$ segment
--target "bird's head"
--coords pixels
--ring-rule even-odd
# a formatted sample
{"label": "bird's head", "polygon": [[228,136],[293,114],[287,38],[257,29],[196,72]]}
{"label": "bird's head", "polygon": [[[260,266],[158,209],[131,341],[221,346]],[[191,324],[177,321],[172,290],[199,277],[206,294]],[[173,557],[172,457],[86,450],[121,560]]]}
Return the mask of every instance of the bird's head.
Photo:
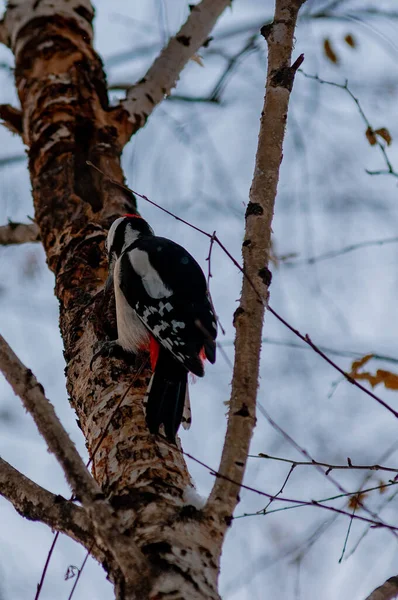
{"label": "bird's head", "polygon": [[154,235],[153,230],[145,220],[137,214],[127,214],[116,219],[112,224],[109,230],[106,242],[106,248],[108,252],[109,266],[109,277],[105,289],[109,288],[112,281],[113,272],[116,261],[123,253],[130,246],[141,236],[150,236]]}

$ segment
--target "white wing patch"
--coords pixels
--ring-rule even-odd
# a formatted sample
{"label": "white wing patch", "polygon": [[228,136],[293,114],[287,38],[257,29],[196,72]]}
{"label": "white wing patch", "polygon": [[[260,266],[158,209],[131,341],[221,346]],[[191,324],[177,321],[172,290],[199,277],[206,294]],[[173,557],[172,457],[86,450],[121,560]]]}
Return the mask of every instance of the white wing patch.
{"label": "white wing patch", "polygon": [[158,299],[170,297],[173,293],[164,283],[157,272],[150,263],[148,255],[146,252],[136,248],[128,252],[129,259],[136,273],[141,277],[144,288],[148,295],[154,299]]}

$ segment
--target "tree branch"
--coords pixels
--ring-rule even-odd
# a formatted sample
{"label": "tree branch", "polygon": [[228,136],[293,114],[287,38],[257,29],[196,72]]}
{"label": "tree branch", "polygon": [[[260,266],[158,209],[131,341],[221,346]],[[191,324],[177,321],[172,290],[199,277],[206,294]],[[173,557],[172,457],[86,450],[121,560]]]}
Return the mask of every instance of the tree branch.
{"label": "tree branch", "polygon": [[35,223],[27,224],[10,222],[6,225],[0,226],[0,245],[5,245],[20,244],[30,242],[36,242],[40,240],[39,228]]}
{"label": "tree branch", "polygon": [[[282,148],[290,94],[292,89],[295,73],[303,59],[303,55],[291,66],[295,27],[302,0],[276,0],[274,22],[262,27],[262,33],[267,40],[269,53],[266,91],[261,121],[255,167],[249,202],[246,213],[246,229],[242,252],[244,273],[240,305],[234,314],[234,324],[236,328],[235,359],[227,431],[219,471],[225,478],[217,477],[205,509],[208,514],[218,514],[221,528],[226,528],[239,501],[239,491],[243,478],[251,439],[256,419],[255,413],[263,317],[271,278],[268,267],[271,237],[271,227],[282,155]],[[256,289],[261,291],[262,301]]]}
{"label": "tree branch", "polygon": [[[199,4],[192,7],[190,16],[175,37],[170,39],[168,44],[154,62],[142,80],[127,91],[126,99],[122,101],[115,114],[116,122],[119,127],[121,143],[126,144],[132,134],[142,127],[153,110],[171,91],[175,86],[184,67],[204,43],[219,17],[226,7],[230,5],[230,0],[202,0]],[[120,112],[122,112],[122,126],[120,129]]]}
{"label": "tree branch", "polygon": [[375,589],[365,600],[392,600],[398,596],[398,576],[393,576],[386,581],[383,585]]}
{"label": "tree branch", "polygon": [[9,104],[0,104],[0,118],[2,121],[2,125],[6,126],[11,132],[22,136],[23,132],[22,111],[16,108]]}
{"label": "tree branch", "polygon": [[[51,493],[25,476],[0,457],[0,495],[11,502],[17,512],[22,516],[30,520],[42,522],[55,530],[67,535],[87,548],[92,547],[94,540],[94,529],[84,510],[61,496]],[[98,559],[98,551],[96,554]]]}
{"label": "tree branch", "polygon": [[0,369],[16,394],[20,397],[25,408],[32,416],[49,449],[56,457],[63,469],[68,482],[74,493],[81,502],[93,524],[100,542],[110,551],[123,573],[128,582],[133,580],[136,586],[145,585],[144,579],[148,576],[148,566],[145,558],[127,535],[122,535],[117,520],[97,483],[90,475],[76,449],[55,413],[54,408],[44,394],[44,390],[30,370],[25,367],[0,334]]}
{"label": "tree branch", "polygon": [[1,20],[0,23],[0,43],[4,45],[9,46],[8,32],[3,20]]}

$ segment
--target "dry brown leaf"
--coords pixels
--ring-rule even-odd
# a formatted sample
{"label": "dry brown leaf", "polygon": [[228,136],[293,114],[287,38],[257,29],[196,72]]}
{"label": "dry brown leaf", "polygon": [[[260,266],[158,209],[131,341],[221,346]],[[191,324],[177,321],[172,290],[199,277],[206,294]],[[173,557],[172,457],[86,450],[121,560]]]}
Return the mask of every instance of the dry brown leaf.
{"label": "dry brown leaf", "polygon": [[382,370],[377,370],[376,375],[377,379],[377,383],[383,383],[386,388],[393,390],[398,390],[398,375],[394,373],[388,371]]}
{"label": "dry brown leaf", "polygon": [[373,146],[377,143],[377,141],[374,130],[370,127],[368,127],[366,131],[366,136],[370,145]]}
{"label": "dry brown leaf", "polygon": [[367,495],[366,493],[359,493],[350,497],[349,501],[348,502],[348,507],[353,510],[358,510],[356,509],[361,508],[361,504],[362,504]]}
{"label": "dry brown leaf", "polygon": [[339,59],[335,51],[334,50],[330,41],[327,37],[324,41],[323,46],[324,48],[324,52],[326,56],[332,63],[337,64],[339,63]]}
{"label": "dry brown leaf", "polygon": [[386,142],[388,146],[390,146],[392,142],[392,137],[388,129],[386,128],[381,128],[374,131],[374,134],[378,135]]}
{"label": "dry brown leaf", "polygon": [[386,493],[387,487],[388,487],[386,483],[381,479],[379,479],[379,483],[380,487],[379,489],[379,493],[382,494]]}
{"label": "dry brown leaf", "polygon": [[359,369],[372,359],[374,355],[372,354],[369,354],[365,355],[361,358],[357,360],[352,362],[350,374],[353,378]]}
{"label": "dry brown leaf", "polygon": [[352,48],[356,48],[357,47],[357,43],[355,38],[354,38],[352,34],[347,34],[344,38],[345,42]]}
{"label": "dry brown leaf", "polygon": [[372,388],[380,384],[384,385],[386,389],[398,390],[398,374],[382,369],[378,369],[375,374],[368,372],[358,373],[359,369],[369,362],[369,361],[373,356],[372,354],[368,354],[352,363],[350,372],[348,376],[356,380],[361,380],[369,382]]}

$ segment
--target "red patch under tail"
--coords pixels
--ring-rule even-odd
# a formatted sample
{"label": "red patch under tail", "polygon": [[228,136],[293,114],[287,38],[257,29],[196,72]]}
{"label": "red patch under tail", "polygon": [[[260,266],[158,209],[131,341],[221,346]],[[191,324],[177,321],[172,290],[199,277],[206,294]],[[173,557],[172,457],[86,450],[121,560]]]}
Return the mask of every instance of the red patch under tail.
{"label": "red patch under tail", "polygon": [[150,336],[150,348],[149,346],[150,357],[151,367],[152,371],[154,371],[158,358],[159,354],[159,350],[160,348],[159,344],[153,336]]}

